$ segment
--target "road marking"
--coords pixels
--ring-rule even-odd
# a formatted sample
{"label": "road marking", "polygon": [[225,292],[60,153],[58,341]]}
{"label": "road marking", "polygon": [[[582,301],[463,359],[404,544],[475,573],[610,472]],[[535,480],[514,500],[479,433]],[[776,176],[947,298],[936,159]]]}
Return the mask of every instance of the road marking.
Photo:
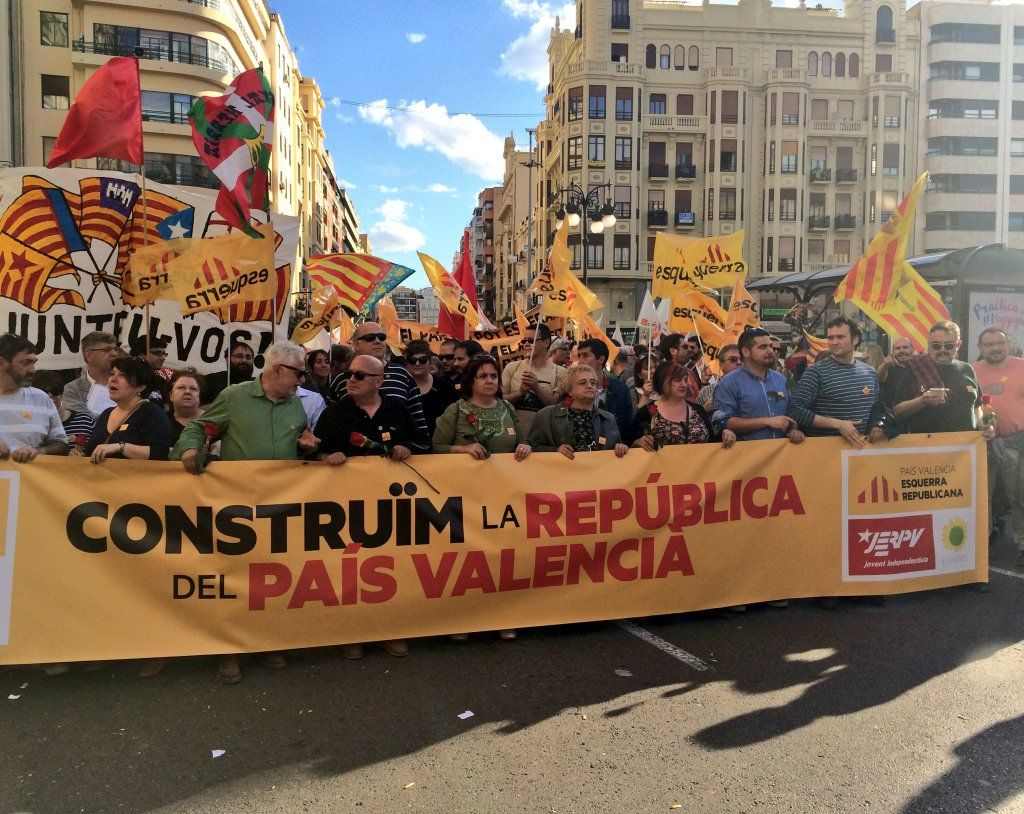
{"label": "road marking", "polygon": [[621,621],[617,624],[625,631],[658,649],[675,659],[698,671],[705,671],[709,670],[709,665],[693,654],[669,642],[631,621]]}
{"label": "road marking", "polygon": [[1017,572],[995,567],[990,567],[989,571],[996,573],[1018,579],[1024,580],[1024,574],[1018,573]]}

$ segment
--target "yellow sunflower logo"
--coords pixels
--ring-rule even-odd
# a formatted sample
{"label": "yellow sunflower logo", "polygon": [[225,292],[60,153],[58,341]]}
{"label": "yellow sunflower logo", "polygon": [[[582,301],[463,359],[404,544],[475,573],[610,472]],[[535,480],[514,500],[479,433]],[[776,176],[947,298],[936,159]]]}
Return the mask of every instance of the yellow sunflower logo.
{"label": "yellow sunflower logo", "polygon": [[966,522],[960,518],[955,518],[947,523],[943,529],[942,536],[943,543],[946,548],[952,551],[961,551],[968,538],[968,534]]}

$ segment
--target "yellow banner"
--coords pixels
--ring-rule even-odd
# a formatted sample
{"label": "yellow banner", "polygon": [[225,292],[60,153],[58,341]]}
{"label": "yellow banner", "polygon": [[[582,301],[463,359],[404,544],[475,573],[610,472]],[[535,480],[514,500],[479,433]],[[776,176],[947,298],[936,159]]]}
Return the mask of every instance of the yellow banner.
{"label": "yellow banner", "polygon": [[635,449],[619,460],[609,452],[586,453],[571,461],[555,453],[535,453],[520,464],[507,454],[476,462],[467,456],[417,455],[413,464],[440,494],[403,465],[382,459],[351,459],[340,468],[294,462],[214,462],[202,476],[187,475],[178,462],[108,461],[97,467],[86,460],[42,456],[30,464],[0,463],[0,663],[7,664],[263,651],[682,612],[785,598],[893,594],[987,580],[986,450],[978,432],[905,437],[857,452],[838,439],[745,442],[728,451],[712,444],[666,447],[653,454]]}
{"label": "yellow banner", "polygon": [[167,265],[187,251],[193,242],[191,239],[180,238],[174,240],[160,241],[136,249],[131,256],[128,269],[122,274],[121,285],[122,297],[125,303],[136,307],[151,304],[161,298],[173,298],[174,291]]}
{"label": "yellow banner", "polygon": [[340,327],[342,323],[338,312],[345,313],[340,303],[338,291],[333,285],[319,285],[314,288],[311,298],[310,316],[299,321],[293,331],[291,341],[301,345],[312,340],[323,330],[330,330],[334,327]]}
{"label": "yellow banner", "polygon": [[179,302],[183,315],[215,310],[238,303],[263,301],[276,297],[277,290],[274,260],[274,232],[267,224],[254,227],[265,235],[262,239],[253,239],[241,232],[193,241],[189,250],[165,265],[175,297]]}
{"label": "yellow banner", "polygon": [[757,302],[745,287],[744,277],[739,277],[734,284],[726,324],[727,331],[735,338],[739,336],[747,326],[757,327],[761,324]]}
{"label": "yellow banner", "polygon": [[717,288],[733,286],[737,278],[742,278],[747,269],[743,254],[744,230],[732,234],[705,238],[689,238],[658,232],[655,242],[652,294],[656,297],[675,298],[682,292],[698,287],[703,288]]}
{"label": "yellow banner", "polygon": [[571,254],[567,242],[567,220],[563,220],[562,225],[556,234],[554,243],[548,257],[548,262],[531,285],[527,292],[541,296],[540,311],[541,318],[550,316],[566,318],[582,310],[588,313],[602,308],[603,304],[597,296],[579,280],[570,268]]}

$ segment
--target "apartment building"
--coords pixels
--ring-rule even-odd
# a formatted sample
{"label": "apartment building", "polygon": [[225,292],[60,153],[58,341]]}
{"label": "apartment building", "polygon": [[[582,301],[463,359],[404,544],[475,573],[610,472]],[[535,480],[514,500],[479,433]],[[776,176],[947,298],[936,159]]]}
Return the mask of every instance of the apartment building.
{"label": "apartment building", "polygon": [[476,281],[478,303],[485,313],[494,316],[495,284],[494,253],[494,224],[495,202],[501,195],[502,187],[487,187],[479,192],[476,206],[469,224],[470,234],[470,253]]}
{"label": "apartment building", "polygon": [[919,121],[918,93],[919,29],[901,0],[847,0],[844,10],[773,7],[768,0],[741,0],[737,5],[691,4],[670,0],[577,0],[574,28],[553,30],[549,46],[550,83],[546,99],[546,119],[538,128],[540,171],[537,186],[540,232],[549,246],[553,234],[557,191],[575,182],[586,191],[605,185],[595,199],[613,204],[617,223],[602,234],[570,235],[575,264],[605,303],[607,324],[632,325],[649,279],[655,236],[662,231],[695,237],[745,230],[745,254],[753,276],[830,267],[854,260],[912,185],[918,165]]}
{"label": "apartment building", "polygon": [[392,292],[390,296],[396,311],[399,319],[404,321],[419,322],[419,296],[415,290],[405,286],[398,286]]}
{"label": "apartment building", "polygon": [[908,16],[920,25],[922,48],[919,92],[926,118],[921,129],[918,150],[930,178],[923,214],[918,217],[918,245],[929,252],[995,242],[1024,249],[1024,5],[990,0],[926,0],[911,9]]}
{"label": "apartment building", "polygon": [[419,321],[428,325],[437,325],[440,307],[440,303],[432,287],[429,286],[418,290]]}
{"label": "apartment building", "polygon": [[494,237],[495,253],[494,296],[494,315],[497,320],[513,318],[515,306],[527,311],[526,290],[530,282],[527,272],[527,259],[529,188],[529,152],[517,150],[512,136],[505,138],[504,149],[505,168],[503,184],[497,194]]}
{"label": "apartment building", "polygon": [[[140,67],[146,176],[159,183],[216,189],[219,184],[195,153],[187,116],[195,97],[221,94],[238,73],[262,64],[275,93],[276,115],[270,190],[272,211],[299,217],[302,223],[297,260],[324,248],[325,241],[317,225],[317,211],[336,203],[323,193],[337,189],[337,183],[325,183],[325,149],[322,123],[323,99],[315,79],[303,78],[280,17],[270,12],[264,0],[85,0],[11,0],[0,17],[0,34],[9,30],[10,36],[0,38],[0,165],[41,166],[47,161],[76,92],[96,69],[114,55],[138,55]],[[78,167],[138,172],[139,168],[124,162],[100,158],[73,162]],[[358,219],[349,200],[345,217],[340,217],[353,247],[357,242]],[[303,289],[297,262],[293,291]],[[338,194],[336,202],[340,213],[346,208]]]}

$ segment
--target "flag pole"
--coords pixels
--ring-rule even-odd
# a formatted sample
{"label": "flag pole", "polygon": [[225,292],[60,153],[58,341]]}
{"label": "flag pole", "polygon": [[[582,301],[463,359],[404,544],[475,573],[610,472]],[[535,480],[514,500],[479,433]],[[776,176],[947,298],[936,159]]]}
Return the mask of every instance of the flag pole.
{"label": "flag pole", "polygon": [[[149,242],[148,199],[146,176],[144,140],[144,132],[140,116],[139,125],[139,141],[142,146],[141,185],[141,193],[143,208],[143,244],[145,248]],[[150,304],[147,298],[144,308],[144,342],[145,352],[148,358],[150,352],[150,321],[151,317]],[[135,60],[140,92],[141,94],[141,72],[138,52],[136,52]]]}

